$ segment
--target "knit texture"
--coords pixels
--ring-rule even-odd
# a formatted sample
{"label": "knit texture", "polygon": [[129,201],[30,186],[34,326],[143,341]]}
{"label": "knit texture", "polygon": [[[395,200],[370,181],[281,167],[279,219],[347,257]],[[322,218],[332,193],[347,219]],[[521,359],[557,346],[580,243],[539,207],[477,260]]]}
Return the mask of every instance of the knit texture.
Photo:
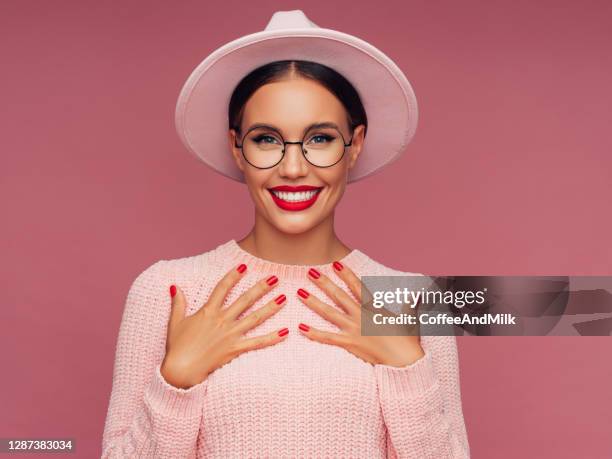
{"label": "knit texture", "polygon": [[[254,256],[244,250],[232,239],[203,254],[179,259],[156,261],[137,276],[128,292],[117,340],[112,387],[102,441],[102,457],[221,458],[349,457],[354,458],[468,458],[469,449],[461,402],[456,338],[452,336],[421,336],[425,356],[405,368],[368,363],[338,346],[315,342],[302,335],[297,328],[300,322],[328,331],[339,332],[338,328],[300,302],[295,291],[301,287],[339,309],[306,275],[311,265],[288,265],[271,262]],[[159,369],[165,353],[167,327],[171,305],[169,286],[176,283],[183,291],[188,301],[187,315],[193,314],[204,305],[214,287],[225,273],[240,263],[247,263],[247,272],[226,298],[225,308],[258,280],[273,274],[279,276],[279,284],[237,319],[256,310],[281,293],[287,295],[287,302],[279,312],[244,335],[252,337],[288,327],[290,332],[284,342],[247,352],[214,371],[201,383],[186,390],[172,386],[163,379]],[[373,260],[355,248],[340,261],[359,275],[420,275],[391,269]],[[318,270],[336,280],[337,285],[350,292],[330,265],[314,265]]]}

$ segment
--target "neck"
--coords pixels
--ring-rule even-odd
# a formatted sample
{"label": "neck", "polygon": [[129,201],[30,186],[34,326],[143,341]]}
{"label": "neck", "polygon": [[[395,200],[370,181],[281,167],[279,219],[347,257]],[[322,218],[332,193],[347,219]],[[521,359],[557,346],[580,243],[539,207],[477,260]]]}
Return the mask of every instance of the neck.
{"label": "neck", "polygon": [[237,242],[241,248],[259,258],[272,261],[277,263],[297,265],[320,265],[341,259],[352,251],[336,235],[334,229],[334,213],[310,230],[300,233],[289,233],[281,231],[256,212],[254,226],[246,236]]}

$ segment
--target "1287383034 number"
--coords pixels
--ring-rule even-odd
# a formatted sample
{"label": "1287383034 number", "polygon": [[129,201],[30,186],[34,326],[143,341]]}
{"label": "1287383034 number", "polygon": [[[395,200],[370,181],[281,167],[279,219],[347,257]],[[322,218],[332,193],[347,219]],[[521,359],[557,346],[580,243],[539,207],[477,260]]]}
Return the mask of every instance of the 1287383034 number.
{"label": "1287383034 number", "polygon": [[74,439],[66,438],[56,438],[52,439],[46,438],[0,438],[0,453],[20,453],[32,451],[38,453],[50,453],[61,452],[74,453],[76,444]]}

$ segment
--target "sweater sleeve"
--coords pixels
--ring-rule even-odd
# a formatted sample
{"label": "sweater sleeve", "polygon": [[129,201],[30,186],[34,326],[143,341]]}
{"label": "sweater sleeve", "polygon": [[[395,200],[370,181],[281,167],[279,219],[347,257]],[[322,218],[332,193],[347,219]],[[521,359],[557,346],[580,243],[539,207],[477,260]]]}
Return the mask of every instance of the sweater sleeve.
{"label": "sweater sleeve", "polygon": [[147,268],[134,280],[128,292],[117,340],[113,374],[112,387],[102,441],[102,458],[149,457],[163,458],[194,457],[197,438],[202,417],[202,405],[208,379],[188,389],[183,389],[172,386],[162,376],[160,369],[165,352],[167,325],[171,306],[169,294],[165,295],[169,286],[162,276],[165,261],[161,260]]}
{"label": "sweater sleeve", "polygon": [[387,431],[387,457],[396,458],[441,459],[470,458],[470,453],[461,402],[457,347],[455,336],[421,336],[421,342],[425,355],[415,362],[405,367],[397,367],[379,364],[374,366],[382,412]]}

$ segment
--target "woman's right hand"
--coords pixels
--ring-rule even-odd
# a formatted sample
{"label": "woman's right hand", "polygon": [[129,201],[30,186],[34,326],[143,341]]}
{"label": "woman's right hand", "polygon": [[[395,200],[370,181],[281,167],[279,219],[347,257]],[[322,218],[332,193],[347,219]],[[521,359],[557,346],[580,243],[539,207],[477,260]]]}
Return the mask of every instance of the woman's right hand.
{"label": "woman's right hand", "polygon": [[[255,327],[279,311],[286,301],[285,295],[280,295],[256,311],[238,320],[237,317],[278,284],[278,277],[272,276],[260,280],[238,298],[229,307],[221,309],[225,298],[244,273],[238,269],[245,265],[240,265],[227,273],[214,288],[207,302],[195,314],[185,317],[186,299],[180,287],[173,286],[176,290],[172,298],[172,307],[169,320],[165,355],[160,370],[163,377],[171,386],[186,389],[200,383],[211,373],[244,352],[272,345],[284,340],[286,336],[285,329],[247,339],[242,337],[245,332]],[[284,336],[278,334],[282,331]]]}

